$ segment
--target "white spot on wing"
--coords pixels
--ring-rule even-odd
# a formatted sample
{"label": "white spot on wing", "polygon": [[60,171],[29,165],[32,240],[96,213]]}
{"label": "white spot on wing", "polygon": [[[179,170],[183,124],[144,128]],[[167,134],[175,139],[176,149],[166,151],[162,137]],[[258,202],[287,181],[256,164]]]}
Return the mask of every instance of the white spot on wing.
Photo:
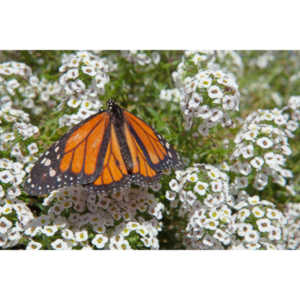
{"label": "white spot on wing", "polygon": [[50,177],[54,177],[56,175],[56,171],[54,169],[50,169],[49,173]]}
{"label": "white spot on wing", "polygon": [[45,162],[44,163],[45,166],[50,166],[51,162],[51,160],[47,158]]}

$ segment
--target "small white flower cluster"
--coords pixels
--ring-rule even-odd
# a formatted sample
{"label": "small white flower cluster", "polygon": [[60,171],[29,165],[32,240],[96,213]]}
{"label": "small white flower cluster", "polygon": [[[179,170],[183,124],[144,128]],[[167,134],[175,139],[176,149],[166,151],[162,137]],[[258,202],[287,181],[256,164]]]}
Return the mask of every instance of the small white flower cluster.
{"label": "small white flower cluster", "polygon": [[291,120],[293,120],[299,122],[300,120],[300,96],[293,96],[289,98],[287,107],[285,108],[290,110]]}
{"label": "small white flower cluster", "polygon": [[[105,85],[110,81],[109,72],[116,70],[116,65],[108,58],[102,58],[90,52],[84,51],[80,51],[73,54],[63,55],[62,64],[59,70],[62,74],[59,80],[60,85],[64,88],[65,95],[64,98],[68,107],[72,108],[75,112],[71,114],[66,114],[59,118],[59,127],[68,126],[73,126],[92,115],[98,112],[102,105],[98,96],[104,94],[105,90]],[[82,76],[86,76],[89,80],[83,81]]]}
{"label": "small white flower cluster", "polygon": [[29,121],[29,115],[23,111],[13,107],[13,103],[10,97],[4,96],[0,99],[1,106],[0,104],[0,123],[4,122],[8,123],[0,129],[0,133],[1,137],[0,142],[0,150],[7,142],[15,140],[16,137],[14,131],[16,131],[25,139],[26,139],[38,133],[39,131],[38,127],[32,125]]}
{"label": "small white flower cluster", "polygon": [[90,116],[98,112],[102,105],[100,101],[96,92],[90,89],[86,89],[81,95],[75,96],[71,96],[67,101],[67,105],[72,108],[77,110],[73,113],[69,114],[65,114],[59,118],[59,127],[65,127],[63,126],[71,127],[79,123]]}
{"label": "small white flower cluster", "polygon": [[272,181],[282,186],[287,187],[287,180],[293,177],[293,173],[288,169],[285,168],[286,164],[286,158],[291,155],[292,151],[289,145],[288,137],[293,136],[292,132],[297,129],[297,123],[292,120],[287,120],[285,116],[278,110],[260,110],[248,116],[243,124],[243,126],[235,138],[235,148],[231,158],[233,162],[230,170],[241,176],[236,176],[232,187],[234,192],[243,189],[251,185],[258,190],[263,190],[267,185],[270,177]]}
{"label": "small white flower cluster", "polygon": [[186,52],[181,63],[178,66],[177,71],[172,74],[173,79],[178,90],[176,93],[172,90],[162,90],[160,96],[161,100],[171,100],[180,101],[180,106],[184,116],[186,129],[190,129],[195,118],[201,121],[197,131],[202,135],[207,136],[210,129],[215,127],[220,123],[223,127],[234,125],[230,117],[230,112],[234,112],[239,110],[239,95],[238,87],[232,74],[220,70],[216,70],[208,68],[201,68],[204,61],[208,65],[209,58],[212,56],[212,53],[206,54],[195,52]]}
{"label": "small white flower cluster", "polygon": [[265,53],[254,58],[249,61],[249,66],[254,66],[259,68],[260,69],[264,69],[268,67],[270,63],[270,62],[274,61],[275,57],[272,53],[268,52]]}
{"label": "small white flower cluster", "polygon": [[[32,213],[25,203],[15,199],[11,200],[7,199],[1,199],[0,200],[0,248],[10,248],[15,246],[19,244],[24,235],[24,231],[26,226],[28,222],[33,219]],[[0,184],[0,199],[3,196],[3,191],[1,192],[2,187]]]}
{"label": "small white flower cluster", "polygon": [[278,210],[272,202],[265,200],[261,200],[259,196],[256,195],[251,197],[245,191],[241,191],[235,199],[236,203],[233,207],[237,212],[233,215],[235,236],[232,240],[231,249],[279,249],[282,241],[282,232],[286,222],[284,215]]}
{"label": "small white flower cluster", "polygon": [[[43,78],[40,79],[36,76],[32,74],[31,68],[22,63],[8,63],[0,64],[0,72],[9,68],[13,69],[8,76],[6,70],[2,76],[0,74],[0,97],[2,97],[1,102],[6,102],[8,101],[12,103],[16,106],[31,110],[35,114],[40,114],[49,107],[54,107],[57,102],[61,100],[63,87],[57,82],[50,82]],[[7,67],[8,64],[12,67]]]}
{"label": "small white flower cluster", "polygon": [[230,244],[231,240],[231,235],[233,231],[232,222],[232,212],[230,206],[232,203],[232,198],[229,193],[229,179],[227,175],[219,170],[214,166],[202,164],[195,164],[194,166],[182,171],[176,171],[176,179],[172,179],[169,184],[171,190],[166,192],[166,197],[170,202],[170,207],[179,209],[179,216],[187,216],[187,225],[185,229],[185,235],[184,242],[187,249],[221,249]]}
{"label": "small white flower cluster", "polygon": [[286,249],[295,250],[300,249],[300,203],[287,203],[284,213],[284,214],[286,218],[286,225],[283,230],[283,240],[281,249]]}
{"label": "small white flower cluster", "polygon": [[256,195],[251,197],[244,191],[239,192],[237,196],[233,198],[230,193],[228,176],[211,165],[195,164],[194,167],[190,167],[183,171],[176,171],[176,179],[172,179],[169,183],[171,190],[166,192],[166,197],[170,202],[170,209],[177,208],[179,216],[186,218],[187,226],[182,229],[184,233],[183,241],[187,249],[280,249],[283,238],[283,230],[286,223],[286,218],[276,207],[272,202],[266,200],[262,200]]}
{"label": "small white flower cluster", "polygon": [[[0,159],[0,183],[6,185],[6,195],[9,199],[13,199],[20,195],[21,191],[18,186],[22,183],[26,173],[23,169],[24,165],[23,164],[19,162],[15,162],[11,160],[3,158],[4,159]],[[0,187],[1,191],[0,194],[4,193],[3,187],[1,185]]]}
{"label": "small white flower cluster", "polygon": [[175,88],[173,89],[165,89],[161,90],[160,95],[160,99],[168,102],[175,103],[180,103],[181,99],[181,94],[179,90],[180,89]]}
{"label": "small white flower cluster", "polygon": [[[32,73],[31,68],[26,65],[26,64],[20,62],[10,61],[12,62],[8,62],[2,63],[0,65],[0,76],[4,76],[16,75],[24,78],[28,78],[31,74]],[[14,89],[16,84],[15,81],[13,81],[9,83],[11,86],[12,91]],[[3,78],[1,77],[0,78],[0,82],[2,82]],[[11,91],[10,89],[9,92]]]}
{"label": "small white flower cluster", "polygon": [[[153,194],[148,193],[145,188],[131,189],[124,193],[119,193],[109,196],[105,196],[102,194],[96,195],[79,186],[75,186],[70,188],[65,188],[52,192],[48,197],[44,199],[43,205],[49,207],[48,214],[34,219],[26,226],[25,235],[30,241],[26,249],[39,249],[42,247],[41,240],[44,235],[50,240],[51,248],[56,249],[89,249],[93,248],[116,249],[128,249],[135,248],[137,244],[142,248],[159,249],[159,243],[157,237],[158,233],[161,229],[161,213],[164,208],[161,203],[156,202]],[[131,241],[132,231],[133,233],[133,245]],[[142,216],[147,215],[147,222]]]}
{"label": "small white flower cluster", "polygon": [[89,87],[93,88],[98,94],[103,94],[105,90],[105,86],[110,80],[108,73],[115,70],[116,66],[109,61],[109,60],[105,58],[101,58],[93,53],[86,51],[79,51],[74,54],[64,54],[62,60],[62,64],[59,70],[62,74],[59,79],[60,84],[63,86],[67,95],[77,95],[83,93],[86,88],[88,88],[84,82],[79,77],[84,74],[90,79]]}
{"label": "small white flower cluster", "polygon": [[128,249],[132,249],[128,238],[131,234],[140,244],[140,248],[159,249],[159,242],[157,236],[161,228],[161,224],[157,220],[153,219],[151,221],[147,221],[141,220],[139,222],[135,221],[131,221],[127,223],[121,223],[122,226],[118,226],[115,231],[114,235],[110,239],[109,248],[112,249],[124,250]]}
{"label": "small white flower cluster", "polygon": [[130,62],[136,64],[140,66],[148,66],[152,64],[157,65],[160,61],[160,54],[157,52],[151,52],[151,54],[146,53],[145,51],[135,50],[131,50],[127,51],[122,51],[121,54],[124,57]]}

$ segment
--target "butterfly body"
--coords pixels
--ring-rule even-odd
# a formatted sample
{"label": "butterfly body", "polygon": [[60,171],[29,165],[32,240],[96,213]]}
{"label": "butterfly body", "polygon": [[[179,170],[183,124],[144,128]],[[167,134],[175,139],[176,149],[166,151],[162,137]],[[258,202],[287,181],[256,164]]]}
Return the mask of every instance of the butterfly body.
{"label": "butterfly body", "polygon": [[181,160],[173,148],[145,122],[117,105],[114,101],[108,100],[107,109],[90,117],[74,127],[44,153],[33,167],[24,187],[29,194],[36,195],[46,194],[60,187],[80,184],[90,189],[101,192],[107,192],[114,191],[127,186],[131,183],[144,184],[151,184],[159,178],[163,170],[181,166]]}

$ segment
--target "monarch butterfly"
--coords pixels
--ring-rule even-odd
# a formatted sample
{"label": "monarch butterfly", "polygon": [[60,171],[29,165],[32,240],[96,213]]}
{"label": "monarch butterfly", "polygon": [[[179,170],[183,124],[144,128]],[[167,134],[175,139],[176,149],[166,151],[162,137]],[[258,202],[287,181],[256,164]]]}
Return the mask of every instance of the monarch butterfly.
{"label": "monarch butterfly", "polygon": [[41,195],[46,194],[60,187],[80,184],[90,189],[101,192],[115,191],[132,183],[142,184],[151,184],[159,178],[163,170],[171,168],[181,167],[181,161],[177,153],[166,141],[141,119],[118,106],[112,99],[107,102],[107,110],[101,111],[78,124],[51,146],[39,159],[33,167],[24,187],[27,193],[33,195]]}

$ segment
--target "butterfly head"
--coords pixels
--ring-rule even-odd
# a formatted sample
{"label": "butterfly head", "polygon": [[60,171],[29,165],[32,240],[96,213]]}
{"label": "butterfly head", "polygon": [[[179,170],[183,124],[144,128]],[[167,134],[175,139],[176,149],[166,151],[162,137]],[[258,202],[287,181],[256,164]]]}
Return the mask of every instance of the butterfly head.
{"label": "butterfly head", "polygon": [[117,105],[113,99],[110,99],[108,100],[106,106],[107,104],[107,110],[111,112],[114,110]]}
{"label": "butterfly head", "polygon": [[107,103],[107,111],[111,113],[116,117],[121,120],[123,115],[122,112],[121,106],[117,105],[115,101],[111,99],[109,99]]}

